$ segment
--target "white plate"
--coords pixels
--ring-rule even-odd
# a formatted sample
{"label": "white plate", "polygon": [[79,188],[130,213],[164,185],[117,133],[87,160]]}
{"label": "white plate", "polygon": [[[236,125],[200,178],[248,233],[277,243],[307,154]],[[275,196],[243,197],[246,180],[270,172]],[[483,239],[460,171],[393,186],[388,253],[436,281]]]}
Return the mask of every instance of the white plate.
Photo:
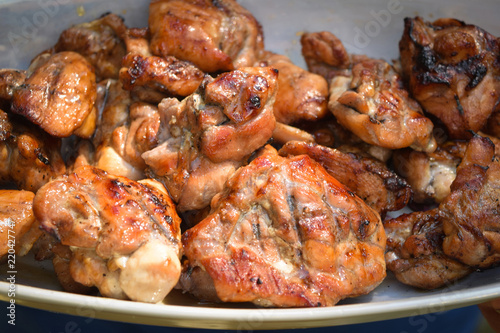
{"label": "white plate", "polygon": [[[221,305],[201,304],[187,296],[175,291],[168,296],[162,304],[148,304],[72,294],[61,291],[49,262],[40,264],[29,256],[16,260],[15,304],[64,313],[127,322],[154,325],[202,328],[249,330],[299,328],[342,325],[421,315],[480,303],[500,296],[500,267],[482,272],[477,272],[454,284],[438,290],[422,292],[398,283],[391,274],[381,285],[368,295],[343,301],[334,307],[297,309],[260,309],[248,304],[231,304]],[[460,0],[441,1],[379,0],[324,1],[314,0],[247,0],[239,2],[256,16],[263,26],[266,48],[286,55],[303,67],[299,40],[301,32],[327,30],[332,31],[344,42],[350,52],[363,53],[388,60],[398,58],[398,42],[401,36],[404,16],[420,15],[429,20],[441,17],[454,17],[482,27],[496,36],[500,35],[500,24],[497,17],[500,10],[500,2],[493,0],[476,1]],[[0,3],[0,67],[25,68],[33,56],[54,44],[60,32],[72,24],[91,20],[110,10],[124,17],[128,26],[141,27],[147,25],[148,1],[127,0],[123,1],[82,0],[73,2],[66,0],[35,0],[22,2],[5,0]],[[9,302],[8,270],[5,264],[0,266],[0,300]]]}

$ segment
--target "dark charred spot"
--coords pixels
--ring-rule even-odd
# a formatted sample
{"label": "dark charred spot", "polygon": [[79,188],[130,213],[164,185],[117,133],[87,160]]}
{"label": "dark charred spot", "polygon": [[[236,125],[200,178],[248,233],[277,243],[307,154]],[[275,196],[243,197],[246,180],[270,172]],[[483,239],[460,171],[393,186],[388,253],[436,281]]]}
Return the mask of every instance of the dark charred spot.
{"label": "dark charred spot", "polygon": [[49,159],[41,152],[39,148],[35,149],[36,158],[45,165],[49,165],[50,163]]}
{"label": "dark charred spot", "polygon": [[254,235],[257,239],[260,239],[261,234],[260,229],[260,227],[258,223],[252,223],[252,231]]}
{"label": "dark charred spot", "polygon": [[358,230],[359,235],[363,238],[365,238],[367,235],[368,228],[370,224],[370,221],[366,220],[363,220],[360,224]]}
{"label": "dark charred spot", "polygon": [[464,111],[462,105],[461,105],[459,97],[456,95],[454,95],[455,100],[457,105],[457,109],[460,115],[462,116],[464,115]]}
{"label": "dark charred spot", "polygon": [[249,103],[250,102],[252,108],[257,109],[259,109],[261,106],[261,100],[258,96],[254,95],[249,99]]}

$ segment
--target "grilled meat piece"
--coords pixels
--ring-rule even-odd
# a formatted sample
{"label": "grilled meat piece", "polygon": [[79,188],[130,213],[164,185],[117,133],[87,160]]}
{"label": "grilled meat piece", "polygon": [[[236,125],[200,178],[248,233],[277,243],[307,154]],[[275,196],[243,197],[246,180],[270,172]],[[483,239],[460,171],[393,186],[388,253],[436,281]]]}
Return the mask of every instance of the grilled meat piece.
{"label": "grilled meat piece", "polygon": [[70,276],[77,282],[86,286],[96,286],[103,296],[155,303],[162,300],[176,284],[180,273],[180,219],[168,194],[161,184],[152,180],[136,182],[123,177],[113,176],[97,168],[85,166],[68,175],[46,184],[36,194],[33,205],[34,214],[44,229],[58,239],[62,245],[70,247],[71,255],[69,266]]}
{"label": "grilled meat piece", "polygon": [[274,113],[277,121],[286,124],[293,124],[304,120],[315,121],[325,117],[328,112],[327,106],[328,98],[328,83],[324,78],[318,75],[307,71],[293,64],[291,60],[286,56],[272,53],[273,52],[265,52],[259,65],[273,67],[279,71],[278,82],[278,89],[274,109]]}
{"label": "grilled meat piece", "polygon": [[33,71],[24,83],[14,91],[11,112],[24,116],[53,136],[62,137],[67,137],[73,134],[88,138],[93,134],[95,127],[96,112],[94,105],[96,98],[96,80],[93,68],[85,58],[77,53],[69,51],[54,54]]}
{"label": "grilled meat piece", "polygon": [[117,78],[121,65],[122,58],[125,56],[125,45],[123,41],[123,37],[127,29],[122,18],[113,13],[109,13],[96,20],[72,26],[62,32],[57,42],[48,52],[55,53],[66,51],[74,51],[84,56],[95,69],[96,75],[99,81],[103,79],[112,78]]}
{"label": "grilled meat piece", "polygon": [[62,158],[60,151],[61,144],[60,139],[54,138],[49,135],[24,119],[0,110],[0,183],[7,183],[12,182],[20,189],[35,192],[44,184],[50,180],[66,172],[66,167]]}
{"label": "grilled meat piece", "polygon": [[331,175],[361,198],[373,209],[383,216],[389,211],[395,211],[404,208],[411,198],[412,192],[410,187],[404,180],[388,169],[384,163],[371,157],[357,153],[346,153],[336,149],[326,147],[312,143],[292,141],[285,144],[279,151],[281,156],[307,155],[322,165]]}
{"label": "grilled meat piece", "polygon": [[239,169],[228,181],[225,189],[214,198],[211,205],[211,213],[202,221],[182,235],[184,252],[187,258],[180,281],[180,286],[200,298],[228,302],[252,302],[261,306],[293,307],[298,306],[330,306],[345,298],[364,294],[374,289],[385,278],[385,263],[384,259],[385,235],[379,215],[330,175],[317,163],[305,155],[288,158],[279,156],[274,148],[267,146],[262,153],[247,166]]}
{"label": "grilled meat piece", "polygon": [[433,289],[441,287],[472,273],[472,268],[444,254],[442,246],[445,235],[443,230],[443,226],[438,208],[427,212],[415,212],[384,221],[384,225],[387,235],[387,248],[386,256],[387,268],[394,273],[397,279],[404,284],[423,289]]}
{"label": "grilled meat piece", "polygon": [[229,71],[242,67],[253,66],[259,58],[259,54],[263,49],[263,39],[261,26],[251,14],[234,0],[221,0],[217,1],[205,0],[190,0],[186,1],[174,0],[155,0],[150,3],[149,26],[151,34],[151,50],[154,55],[164,57],[171,56],[191,62],[205,72]]}
{"label": "grilled meat piece", "polygon": [[274,69],[261,67],[250,67],[223,74],[214,79],[207,76],[197,92],[180,101],[174,98],[165,98],[159,106],[162,128],[159,134],[159,145],[142,155],[148,167],[150,176],[161,180],[170,192],[180,212],[207,207],[213,196],[221,190],[228,177],[257,149],[261,147],[271,138],[276,124],[272,109],[276,92],[277,73]]}
{"label": "grilled meat piece", "polygon": [[401,79],[392,66],[382,60],[367,60],[356,63],[352,68],[352,77],[336,76],[330,83],[330,98],[328,107],[335,116],[340,124],[350,130],[367,143],[390,149],[397,149],[410,147],[416,150],[432,152],[436,147],[436,142],[433,135],[433,124],[429,118],[425,117],[418,103],[409,97],[404,87]]}
{"label": "grilled meat piece", "polygon": [[478,27],[453,19],[440,19],[432,23],[426,22],[421,17],[405,18],[405,29],[399,45],[401,59],[402,73],[411,94],[422,106],[424,110],[432,114],[444,123],[452,139],[469,139],[471,135],[470,130],[476,132],[482,129],[495,108],[499,106],[500,94],[500,64],[498,60],[500,56],[500,44],[497,38]]}

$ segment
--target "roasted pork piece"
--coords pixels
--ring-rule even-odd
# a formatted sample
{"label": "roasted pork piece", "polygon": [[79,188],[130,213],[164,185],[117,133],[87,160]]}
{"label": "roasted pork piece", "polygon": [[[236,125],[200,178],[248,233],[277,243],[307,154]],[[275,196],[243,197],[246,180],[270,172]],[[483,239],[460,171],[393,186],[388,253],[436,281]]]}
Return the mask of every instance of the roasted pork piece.
{"label": "roasted pork piece", "polygon": [[96,286],[103,296],[154,303],[162,300],[176,284],[180,274],[180,219],[168,194],[162,185],[154,180],[132,181],[126,178],[111,175],[99,169],[84,165],[73,173],[50,182],[41,188],[36,194],[33,205],[33,211],[42,228],[70,249],[69,257],[58,258],[57,254],[65,251],[56,252],[55,260],[69,260],[68,268],[71,278],[76,282],[85,286]]}
{"label": "roasted pork piece", "polygon": [[447,18],[439,19],[432,23],[424,21],[421,17],[405,18],[405,28],[399,44],[402,73],[411,94],[422,106],[424,110],[432,114],[444,123],[452,139],[469,139],[472,135],[470,131],[477,132],[483,128],[493,111],[499,106],[500,94],[500,64],[498,60],[500,56],[500,44],[497,38],[480,28],[455,19]]}
{"label": "roasted pork piece", "polygon": [[177,204],[177,210],[184,211],[203,208],[209,205],[210,201],[215,194],[222,190],[225,182],[236,169],[245,163],[247,158],[257,149],[261,147],[271,138],[275,125],[273,107],[276,91],[277,71],[268,67],[249,67],[222,74],[214,79],[207,76],[197,92],[181,101],[174,98],[165,98],[159,106],[162,128],[159,137],[159,145],[141,155],[148,166],[149,175],[162,181]]}
{"label": "roasted pork piece", "polygon": [[386,236],[379,215],[308,156],[281,157],[268,145],[260,155],[247,166],[239,169],[228,181],[224,190],[212,200],[211,212],[206,218],[183,234],[182,239],[186,260],[180,282],[180,287],[202,299],[229,302],[252,302],[261,306],[295,307],[300,306],[330,306],[345,298],[365,294],[372,290],[382,281],[386,274],[384,254]]}

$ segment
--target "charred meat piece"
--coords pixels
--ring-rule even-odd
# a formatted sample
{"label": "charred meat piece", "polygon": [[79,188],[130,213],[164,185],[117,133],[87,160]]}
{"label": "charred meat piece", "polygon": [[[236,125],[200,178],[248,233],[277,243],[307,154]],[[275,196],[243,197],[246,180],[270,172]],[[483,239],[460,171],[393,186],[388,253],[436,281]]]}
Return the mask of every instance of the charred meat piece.
{"label": "charred meat piece", "polygon": [[395,211],[404,208],[411,198],[412,192],[409,185],[401,178],[393,172],[389,170],[384,163],[371,157],[357,153],[345,153],[339,150],[322,146],[316,144],[296,141],[292,141],[285,144],[279,151],[281,156],[307,155],[320,164],[325,168],[327,172],[365,201],[369,206],[383,216],[389,211]]}
{"label": "charred meat piece", "polygon": [[450,193],[450,187],[456,176],[457,167],[460,163],[464,155],[467,145],[467,141],[449,141],[442,144],[432,153],[419,152],[409,149],[399,150],[394,152],[392,159],[395,171],[407,181],[413,190],[413,202],[419,204],[430,204],[439,203],[445,199]]}
{"label": "charred meat piece", "polygon": [[432,114],[444,123],[452,139],[469,139],[471,135],[470,130],[477,132],[483,128],[494,109],[498,106],[500,98],[500,64],[498,60],[500,55],[500,44],[497,38],[478,27],[453,19],[440,19],[432,23],[426,22],[421,17],[405,18],[405,29],[399,44],[403,77],[407,83],[410,93],[422,106],[424,110]]}
{"label": "charred meat piece", "polygon": [[0,110],[0,183],[7,183],[12,182],[20,189],[35,192],[44,184],[50,180],[66,172],[66,167],[62,158],[60,150],[61,144],[60,139],[54,138],[49,135],[24,119]]}
{"label": "charred meat piece", "polygon": [[239,169],[228,181],[226,188],[213,199],[210,214],[202,221],[182,235],[184,252],[187,258],[180,281],[180,287],[200,298],[228,302],[252,302],[261,306],[293,307],[306,306],[332,306],[342,299],[368,293],[376,287],[385,277],[384,251],[386,238],[379,215],[325,171],[320,165],[305,155],[288,158],[279,156],[273,147],[267,146],[262,153],[247,166]]}
{"label": "charred meat piece", "polygon": [[85,58],[77,53],[68,51],[54,54],[34,71],[21,86],[14,91],[11,111],[23,116],[52,135],[58,137],[67,137],[73,134],[88,138],[94,133],[96,113],[94,106],[96,98],[96,80],[93,68]]}
{"label": "charred meat piece", "polygon": [[149,169],[149,175],[162,181],[168,189],[177,205],[179,212],[207,207],[212,197],[221,190],[228,177],[257,149],[261,147],[271,138],[275,125],[273,107],[276,91],[277,71],[271,68],[259,67],[250,67],[222,74],[214,79],[207,76],[198,91],[181,101],[174,98],[164,99],[160,105],[161,127],[158,146],[142,155]]}
{"label": "charred meat piece", "polygon": [[63,31],[55,45],[49,52],[56,53],[66,51],[74,51],[84,56],[95,69],[96,75],[99,80],[109,78],[117,78],[122,59],[125,55],[125,45],[122,39],[127,28],[124,24],[123,19],[115,14],[110,13],[105,15],[98,19],[93,21],[76,25],[69,28]]}
{"label": "charred meat piece", "polygon": [[443,226],[438,209],[425,212],[416,212],[402,215],[396,218],[384,221],[384,225],[387,235],[387,248],[386,256],[387,268],[394,273],[397,279],[402,283],[422,289],[433,289],[441,287],[465,276],[472,272],[472,268],[444,254],[442,246],[444,237]]}
{"label": "charred meat piece", "polygon": [[181,60],[189,61],[205,72],[228,71],[242,67],[253,66],[259,58],[259,54],[263,49],[263,39],[261,26],[251,14],[234,0],[221,0],[217,1],[205,0],[190,0],[186,1],[174,0],[155,0],[150,3],[149,26],[151,34],[151,50],[154,55],[164,57],[173,56]]}
{"label": "charred meat piece", "polygon": [[[24,244],[24,235],[27,234],[34,224],[35,220],[32,208],[34,193],[29,191],[7,190],[0,190],[0,258],[8,253],[13,254],[9,249],[14,249],[17,255],[23,247],[31,248],[33,241],[28,244]],[[23,255],[28,251],[23,249]],[[42,232],[39,229],[39,236]]]}
{"label": "charred meat piece", "polygon": [[274,107],[274,113],[277,121],[286,124],[293,124],[304,120],[315,121],[325,117],[328,112],[327,106],[328,98],[328,82],[321,76],[307,71],[293,64],[287,56],[266,52],[260,64],[263,66],[269,66],[279,70],[278,83],[278,90]]}
{"label": "charred meat piece", "polygon": [[354,65],[352,69],[352,77],[337,76],[330,82],[330,95],[329,108],[340,124],[350,130],[367,143],[390,149],[397,149],[410,147],[416,150],[432,152],[436,147],[436,142],[433,135],[433,124],[431,120],[424,116],[420,107],[416,101],[410,98],[404,87],[401,79],[392,66],[382,60],[365,60]]}
{"label": "charred meat piece", "polygon": [[443,222],[443,227],[446,237],[443,242],[443,249],[446,254],[470,266],[481,268],[488,268],[500,262],[500,162],[499,157],[495,155],[495,147],[491,140],[477,135],[471,139],[462,161],[457,169],[457,176],[451,187],[451,193],[439,206]]}
{"label": "charred meat piece", "polygon": [[[138,95],[141,100],[153,103],[159,103],[163,98],[168,97],[188,96],[196,90],[203,79],[204,73],[196,67],[187,62],[179,60],[172,56],[163,57],[151,56],[146,57],[139,54],[128,53],[123,60],[122,67],[119,76],[124,88],[133,92]],[[150,94],[138,90],[151,90],[154,92]],[[143,96],[154,96],[148,98]]]}
{"label": "charred meat piece", "polygon": [[98,104],[102,110],[101,114],[98,120],[99,126],[93,139],[93,143],[96,148],[94,162],[95,166],[116,175],[124,176],[136,180],[144,178],[144,173],[146,165],[141,155],[156,146],[158,142],[157,136],[160,125],[160,118],[157,108],[150,104],[139,102],[133,102],[128,91],[124,90],[120,82],[114,80],[110,80],[100,86],[105,97],[99,100]]}
{"label": "charred meat piece", "polygon": [[177,282],[180,272],[180,219],[168,194],[161,184],[152,180],[136,182],[123,177],[113,176],[97,168],[86,166],[47,184],[36,193],[33,206],[34,213],[44,230],[56,237],[62,245],[70,247],[69,272],[73,280],[85,286],[96,286],[103,296],[155,303],[162,300],[170,291]]}

